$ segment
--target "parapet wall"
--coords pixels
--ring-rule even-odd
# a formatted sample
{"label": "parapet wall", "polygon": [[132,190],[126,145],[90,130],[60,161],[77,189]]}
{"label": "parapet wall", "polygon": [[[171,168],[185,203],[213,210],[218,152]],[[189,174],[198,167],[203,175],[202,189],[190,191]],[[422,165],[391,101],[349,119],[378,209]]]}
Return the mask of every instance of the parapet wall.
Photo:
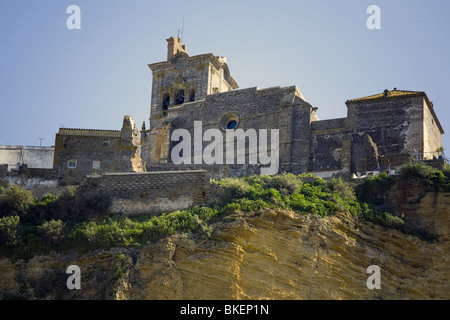
{"label": "parapet wall", "polygon": [[[9,171],[8,168],[8,164],[0,164],[0,184],[4,186],[13,185],[17,185],[23,188],[27,189],[32,190],[35,195],[42,195],[41,191],[50,191],[46,188],[52,188],[57,187],[57,170],[53,169],[39,168],[30,168],[27,164],[23,164],[17,169]],[[37,190],[40,190],[38,193]]]}
{"label": "parapet wall", "polygon": [[128,214],[147,214],[169,212],[184,209],[194,205],[200,204],[207,200],[210,184],[210,179],[206,170],[190,170],[188,171],[177,171],[134,173],[119,173],[88,177],[81,187],[84,188],[101,190],[111,195],[113,202],[110,212]]}
{"label": "parapet wall", "polygon": [[268,167],[268,165],[263,166],[258,164],[257,165],[245,164],[220,164],[222,165],[214,164],[209,165],[199,164],[193,164],[187,165],[183,164],[163,163],[162,164],[152,165],[148,165],[146,169],[150,172],[172,171],[176,171],[205,170],[208,174],[211,179],[219,180],[223,178],[234,177],[241,177],[253,175],[259,175],[262,167]]}
{"label": "parapet wall", "polygon": [[336,118],[338,119],[321,120],[312,122],[311,125],[311,131],[331,130],[336,129],[341,129],[346,128],[346,122],[347,118]]}

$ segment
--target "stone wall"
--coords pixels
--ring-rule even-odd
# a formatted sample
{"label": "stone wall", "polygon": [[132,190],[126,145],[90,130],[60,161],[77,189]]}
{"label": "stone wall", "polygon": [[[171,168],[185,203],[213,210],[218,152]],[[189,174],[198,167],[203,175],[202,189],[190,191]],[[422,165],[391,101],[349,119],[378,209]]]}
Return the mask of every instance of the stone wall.
{"label": "stone wall", "polygon": [[[54,161],[55,169],[60,170],[60,182],[67,184],[77,184],[81,182],[84,177],[95,173],[93,167],[93,161],[100,161],[100,170],[96,173],[111,172],[117,172],[118,168],[115,162],[117,158],[120,145],[120,131],[94,130],[82,130],[60,129],[55,141],[55,157]],[[69,161],[73,161],[74,165],[69,166]]]}
{"label": "stone wall", "polygon": [[91,175],[107,173],[124,172],[140,172],[144,171],[143,165],[140,156],[140,134],[133,120],[130,116],[125,116],[123,122],[122,130],[99,130],[71,129],[61,128],[56,136],[55,143],[55,147],[54,168],[59,171],[59,181],[64,184],[79,184],[86,176]]}
{"label": "stone wall", "polygon": [[342,119],[324,120],[312,122],[311,129],[311,146],[309,162],[309,171],[313,172],[322,171],[339,171],[342,167],[341,161],[343,153],[343,140],[351,140],[351,135],[346,126],[345,118]]}
{"label": "stone wall", "polygon": [[250,164],[242,165],[235,164],[233,165],[226,165],[228,164],[220,165],[194,165],[196,164],[188,165],[178,165],[171,163],[165,163],[163,164],[153,165],[148,167],[148,172],[178,171],[201,170],[206,171],[211,179],[221,180],[221,178],[234,177],[241,177],[255,175],[259,175],[261,171],[261,167],[265,167],[267,166],[249,165]]}
{"label": "stone wall", "polygon": [[[226,118],[234,118],[237,122],[237,128],[246,131],[250,129],[266,129],[268,134],[268,146],[270,151],[271,129],[277,129],[279,133],[279,171],[293,171],[304,172],[308,168],[310,142],[309,135],[311,121],[314,115],[314,109],[304,100],[296,86],[282,88],[278,87],[264,89],[252,88],[209,95],[203,100],[184,104],[179,106],[169,107],[167,116],[153,122],[153,126],[149,135],[148,144],[150,158],[147,164],[147,171],[152,171],[151,167],[164,163],[171,162],[171,150],[178,142],[171,142],[170,138],[173,130],[181,128],[188,130],[191,137],[194,137],[194,121],[202,121],[203,134],[207,129],[222,129],[225,135]],[[241,176],[243,171],[242,165],[233,175]],[[212,142],[206,140],[202,145],[202,150]],[[191,154],[194,155],[194,143],[191,143]],[[248,164],[248,149],[245,157]],[[204,165],[203,169],[208,170],[208,165]],[[231,170],[234,164],[228,163]],[[223,150],[227,150],[224,141]]]}
{"label": "stone wall", "polygon": [[57,187],[57,170],[53,169],[37,168],[31,168],[24,164],[16,171],[16,170],[8,172],[8,164],[0,164],[0,185],[4,187],[11,185],[16,185],[25,189],[31,190],[35,196],[41,196],[51,190],[48,188],[53,188]]}
{"label": "stone wall", "polygon": [[348,103],[348,114],[347,123],[348,127],[358,132],[370,135],[374,142],[377,146],[380,156],[391,156],[391,165],[396,165],[395,158],[402,155],[407,155],[414,156],[416,150],[422,153],[423,147],[423,103],[424,99],[421,95],[416,97],[391,97],[387,99],[372,101],[367,101]]}
{"label": "stone wall", "polygon": [[420,93],[413,93],[408,96],[390,96],[386,98],[368,99],[358,99],[347,101],[348,113],[347,118],[316,121],[311,123],[311,142],[309,171],[320,175],[330,176],[339,172],[343,174],[352,173],[359,175],[372,171],[381,171],[398,167],[414,158],[417,152],[419,159],[431,159],[438,154],[434,151],[441,145],[441,127],[425,95]]}
{"label": "stone wall", "polygon": [[0,178],[6,176],[8,173],[8,165],[6,164],[0,164]]}
{"label": "stone wall", "polygon": [[[203,131],[213,128],[221,128],[227,115],[235,115],[238,122],[238,127],[244,130],[253,129],[279,129],[279,172],[285,171],[295,173],[311,172],[326,176],[341,175],[348,178],[353,172],[358,175],[400,166],[410,160],[418,150],[421,160],[430,150],[434,150],[441,144],[441,132],[424,95],[417,95],[402,97],[393,96],[385,99],[353,101],[347,102],[348,116],[344,118],[317,121],[315,110],[303,97],[296,86],[282,88],[276,87],[266,89],[250,88],[210,95],[203,100],[170,107],[166,116],[154,121],[155,128],[150,131],[146,155],[150,155],[146,170],[154,171],[153,167],[171,164],[171,150],[178,142],[169,141],[174,129],[182,128],[188,130],[191,137],[194,137],[194,121],[202,121]],[[226,170],[221,171],[229,176],[242,176],[259,173],[256,168],[247,164],[243,166],[228,164]],[[209,165],[195,166],[214,174],[219,171]],[[191,165],[178,166],[173,170],[179,170],[183,167],[192,167],[193,161]],[[202,148],[206,147],[211,141],[202,142]],[[190,153],[194,154],[194,142]]]}
{"label": "stone wall", "polygon": [[[256,87],[237,90],[237,85],[231,77],[225,58],[207,54],[190,57],[178,38],[169,38],[168,60],[148,65],[153,72],[152,97],[150,116],[150,129],[143,142],[143,155],[147,170],[172,163],[171,152],[179,141],[170,141],[174,130],[185,129],[194,137],[194,122],[202,121],[203,132],[209,129],[226,130],[231,121],[236,121],[230,129],[279,130],[279,172],[305,173],[310,172],[328,176],[338,174],[348,177],[386,168],[394,168],[404,164],[417,154],[420,159],[431,159],[437,156],[436,149],[441,146],[441,135],[444,133],[431,103],[424,92],[399,90],[386,90],[382,93],[346,101],[348,117],[319,121],[316,116],[316,108],[309,104],[295,86],[260,89]],[[252,175],[256,168],[247,164],[236,167],[229,163],[222,162],[228,167],[222,171],[230,176]],[[186,99],[178,101],[175,95],[184,89]],[[201,168],[215,174],[218,170],[209,168],[210,164],[204,164]],[[195,91],[195,99],[187,99],[191,90]],[[185,169],[191,165],[192,161],[174,170]],[[212,141],[202,142],[203,151]],[[191,154],[194,154],[194,142],[191,142]],[[250,153],[246,149],[246,158]]]}
{"label": "stone wall", "polygon": [[429,159],[438,158],[441,154],[435,151],[442,146],[442,137],[439,130],[440,129],[436,124],[436,122],[433,116],[433,109],[432,105],[428,108],[427,103],[424,98],[423,104],[424,102],[424,118],[423,123],[424,127],[423,131],[424,135],[424,159]]}
{"label": "stone wall", "polygon": [[193,205],[200,204],[207,200],[210,183],[210,178],[206,171],[202,170],[188,170],[184,171],[173,171],[138,173],[124,173],[106,174],[102,176],[89,176],[80,187],[89,190],[101,190],[111,195],[113,200],[112,208],[109,210],[115,213],[120,212],[127,214],[149,214],[174,211],[187,208]]}
{"label": "stone wall", "polygon": [[57,170],[55,169],[32,168],[31,168],[26,165],[22,165],[24,166],[21,166],[20,175],[24,177],[25,178],[39,178],[45,180],[57,180]]}

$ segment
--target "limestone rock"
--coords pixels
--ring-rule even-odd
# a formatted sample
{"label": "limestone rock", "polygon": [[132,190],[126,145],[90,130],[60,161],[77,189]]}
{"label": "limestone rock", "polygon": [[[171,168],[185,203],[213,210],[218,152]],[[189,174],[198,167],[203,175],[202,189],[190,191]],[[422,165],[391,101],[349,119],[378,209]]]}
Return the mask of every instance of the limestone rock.
{"label": "limestone rock", "polygon": [[[339,213],[325,218],[280,210],[265,210],[258,212],[234,215],[225,221],[215,224],[213,233],[209,236],[197,234],[177,234],[141,248],[117,248],[92,252],[82,255],[77,254],[38,256],[27,262],[4,259],[0,260],[0,270],[2,277],[0,295],[3,299],[20,297],[30,299],[154,299],[158,300],[179,299],[384,299],[450,299],[449,231],[448,194],[440,194],[436,201],[432,193],[423,198],[418,207],[431,228],[439,236],[439,242],[430,243],[402,233],[397,230],[359,221],[347,213]],[[82,289],[69,291],[65,286],[66,277],[65,270],[71,263],[80,266]],[[380,266],[381,273],[381,289],[368,289],[366,283],[368,276],[365,271],[372,265]]]}

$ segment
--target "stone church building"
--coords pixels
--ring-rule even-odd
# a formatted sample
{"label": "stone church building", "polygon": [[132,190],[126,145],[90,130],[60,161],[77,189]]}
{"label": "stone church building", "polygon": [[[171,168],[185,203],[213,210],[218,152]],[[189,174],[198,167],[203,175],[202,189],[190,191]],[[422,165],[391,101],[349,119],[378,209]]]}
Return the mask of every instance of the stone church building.
{"label": "stone church building", "polygon": [[[55,148],[55,167],[59,167],[62,177],[68,173],[68,165],[72,166],[70,173],[72,178],[77,175],[74,162],[86,164],[79,173],[81,177],[92,171],[97,173],[112,172],[171,171],[193,169],[206,169],[213,178],[228,176],[241,176],[259,173],[260,164],[207,164],[203,163],[175,164],[172,158],[172,152],[177,143],[170,138],[176,129],[185,129],[194,137],[194,122],[201,121],[203,133],[209,129],[227,130],[278,129],[278,142],[279,172],[312,173],[325,177],[336,175],[347,177],[398,167],[412,159],[432,159],[440,156],[436,151],[441,145],[444,131],[425,92],[399,90],[395,88],[372,95],[346,101],[347,117],[328,120],[318,120],[317,108],[308,103],[296,86],[261,89],[256,87],[241,89],[231,75],[226,58],[209,54],[190,56],[179,37],[167,39],[167,60],[148,65],[153,75],[149,129],[144,123],[139,133],[131,119],[127,118],[122,131],[110,132],[96,132],[95,152],[86,146],[69,149],[69,142],[78,146],[82,145],[81,138],[93,134],[95,130],[63,129],[57,136]],[[201,141],[202,148],[211,143]],[[126,132],[131,132],[125,140]]]}

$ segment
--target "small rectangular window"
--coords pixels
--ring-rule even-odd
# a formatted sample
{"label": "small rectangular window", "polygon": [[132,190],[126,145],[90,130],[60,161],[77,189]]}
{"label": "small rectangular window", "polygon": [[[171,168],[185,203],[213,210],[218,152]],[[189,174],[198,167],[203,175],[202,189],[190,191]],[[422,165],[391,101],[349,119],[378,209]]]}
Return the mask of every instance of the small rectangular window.
{"label": "small rectangular window", "polygon": [[67,166],[68,168],[72,168],[73,169],[77,167],[77,160],[75,159],[70,159],[69,161],[68,159]]}
{"label": "small rectangular window", "polygon": [[110,145],[110,140],[109,139],[105,139],[104,141],[103,139],[103,145],[108,146]]}
{"label": "small rectangular window", "polygon": [[92,169],[99,170],[97,169],[101,169],[100,168],[101,161],[93,161],[92,165]]}

